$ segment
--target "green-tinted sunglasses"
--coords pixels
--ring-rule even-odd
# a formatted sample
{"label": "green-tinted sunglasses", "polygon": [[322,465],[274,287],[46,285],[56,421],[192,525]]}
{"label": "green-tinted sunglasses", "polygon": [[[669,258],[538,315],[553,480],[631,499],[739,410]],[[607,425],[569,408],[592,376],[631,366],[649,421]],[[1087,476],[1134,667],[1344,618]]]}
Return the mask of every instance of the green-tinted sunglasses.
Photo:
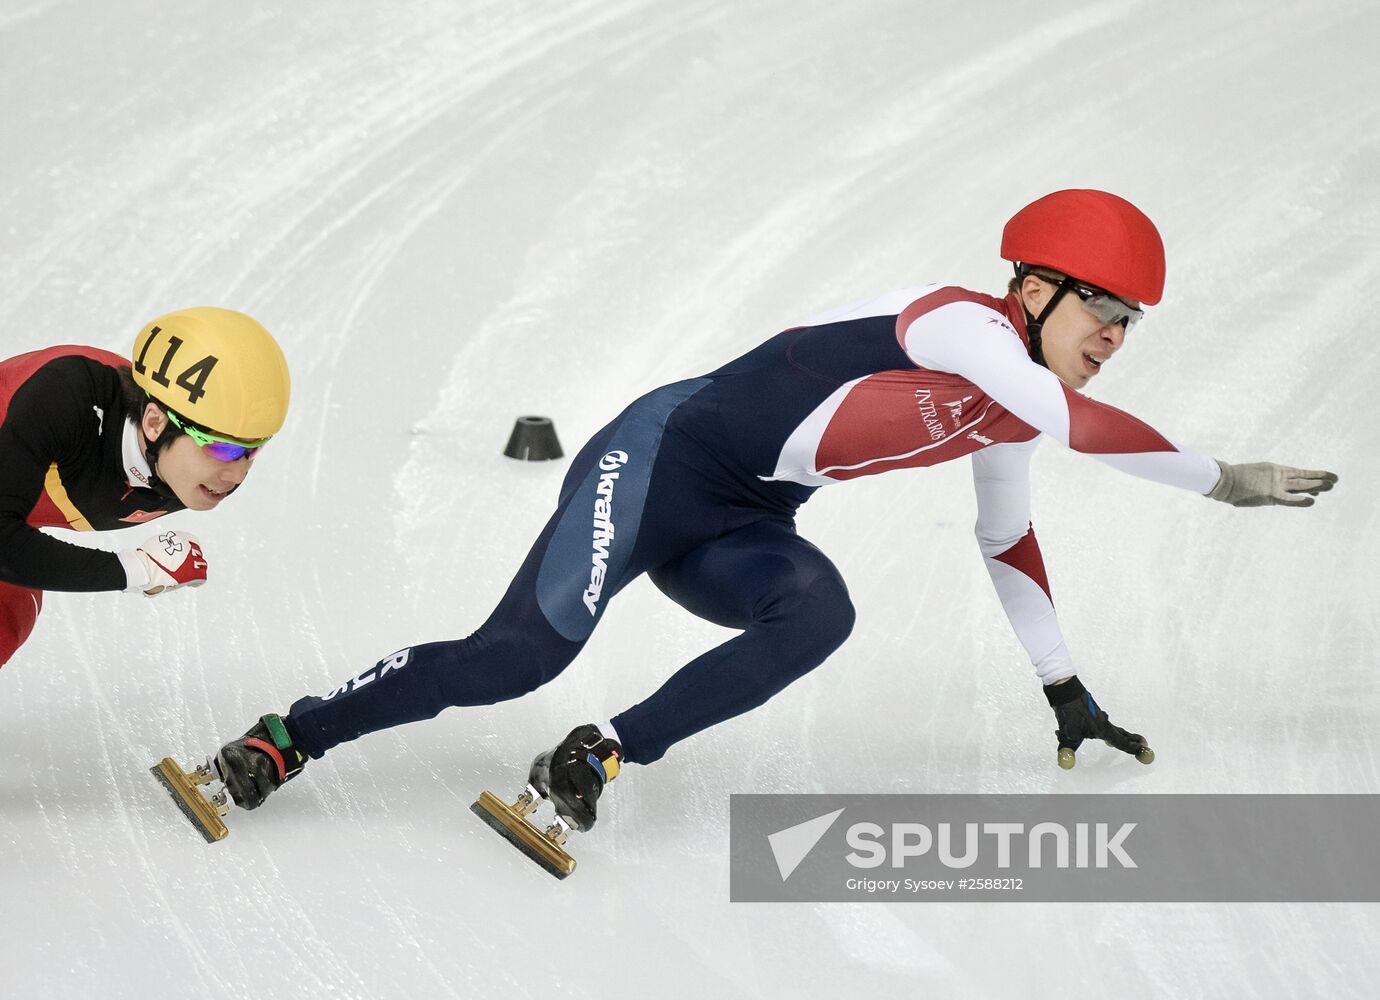
{"label": "green-tinted sunglasses", "polygon": [[257,441],[249,442],[235,440],[210,433],[192,423],[181,420],[173,411],[164,409],[166,414],[171,422],[215,459],[224,462],[232,462],[244,457],[252,458],[272,437],[267,437]]}

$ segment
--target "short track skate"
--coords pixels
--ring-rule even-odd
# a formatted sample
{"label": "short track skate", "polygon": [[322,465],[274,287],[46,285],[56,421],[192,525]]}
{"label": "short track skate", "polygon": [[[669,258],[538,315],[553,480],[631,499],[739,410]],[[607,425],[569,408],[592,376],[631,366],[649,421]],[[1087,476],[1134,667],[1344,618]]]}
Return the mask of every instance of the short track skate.
{"label": "short track skate", "polygon": [[228,811],[230,803],[229,793],[222,785],[217,792],[206,787],[221,783],[214,765],[209,759],[191,771],[185,771],[171,758],[164,758],[160,763],[150,768],[151,772],[170,794],[177,806],[208,843],[214,843],[228,836],[229,831],[222,818]]}
{"label": "short track skate", "polygon": [[[552,750],[539,754],[531,763],[526,788],[510,806],[487,790],[471,808],[482,820],[558,880],[570,876],[577,864],[563,848],[571,829],[586,833],[596,822],[596,805],[607,783],[618,777],[623,750],[614,736],[606,735],[595,723],[578,726]],[[543,828],[534,817],[543,800],[550,801],[556,814],[551,823]]]}
{"label": "short track skate", "polygon": [[564,879],[574,872],[577,862],[562,848],[572,827],[558,815],[544,829],[536,822],[533,816],[544,799],[536,787],[529,783],[513,804],[509,805],[489,791],[482,792],[478,800],[471,806],[471,810],[520,851],[557,879]]}

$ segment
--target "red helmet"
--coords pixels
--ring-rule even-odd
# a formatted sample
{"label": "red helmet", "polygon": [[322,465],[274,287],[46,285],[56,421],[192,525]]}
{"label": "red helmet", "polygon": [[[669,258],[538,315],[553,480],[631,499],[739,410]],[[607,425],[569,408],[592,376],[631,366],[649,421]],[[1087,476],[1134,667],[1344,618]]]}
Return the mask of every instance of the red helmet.
{"label": "red helmet", "polygon": [[1009,261],[1047,267],[1104,289],[1117,296],[1152,306],[1161,300],[1165,276],[1165,258],[1162,240],[1153,222],[1129,202],[1113,194],[1095,190],[1075,189],[1056,191],[1025,206],[1004,225],[1000,256]]}

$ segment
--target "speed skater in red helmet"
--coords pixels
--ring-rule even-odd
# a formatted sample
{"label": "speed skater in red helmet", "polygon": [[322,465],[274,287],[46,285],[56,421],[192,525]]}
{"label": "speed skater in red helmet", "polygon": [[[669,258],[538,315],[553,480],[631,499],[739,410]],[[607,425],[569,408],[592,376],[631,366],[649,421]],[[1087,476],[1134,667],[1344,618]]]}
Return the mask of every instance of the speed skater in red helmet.
{"label": "speed skater in red helmet", "polygon": [[595,800],[629,763],[652,764],[679,742],[760,705],[822,663],[848,638],[856,618],[847,587],[832,560],[796,532],[795,513],[816,491],[866,477],[967,460],[977,499],[976,543],[992,584],[1055,715],[1058,764],[1071,767],[1084,740],[1094,737],[1148,764],[1153,756],[1143,736],[1115,725],[1083,685],[1062,633],[1031,516],[1030,463],[1042,436],[1131,476],[1236,505],[1308,506],[1338,480],[1334,474],[1265,463],[1232,465],[1185,447],[1136,417],[1078,391],[1101,373],[1164,287],[1164,247],[1154,224],[1128,201],[1102,191],[1060,191],[1021,209],[1007,224],[1000,252],[1018,268],[1004,299],[938,281],[887,292],[797,323],[711,372],[654,390],[634,401],[587,443],[570,465],[556,507],[495,610],[467,637],[413,645],[366,666],[327,693],[300,698],[285,716],[269,716],[221,752],[217,765],[239,805],[254,808],[311,760],[365,734],[435,716],[449,707],[486,705],[520,697],[553,680],[576,658],[623,587],[643,574],[680,606],[737,634],[674,671],[651,657],[648,668],[669,676],[657,690],[603,722],[580,725],[533,763],[526,798],[492,820],[511,834],[536,796],[551,799],[567,829],[584,830],[595,821]]}
{"label": "speed skater in red helmet", "polygon": [[[1157,304],[1163,295],[1166,267],[1163,243],[1157,228],[1145,214],[1120,196],[1096,190],[1074,189],[1049,193],[1017,212],[1003,228],[1001,256],[1014,264],[1015,275],[1008,289],[1020,295],[1031,359],[1048,367],[1074,388],[1081,388],[1121,345],[1127,332],[1143,315],[1143,306]],[[1045,326],[1071,292],[1079,304],[1063,310],[1063,318],[1079,320],[1071,329],[1069,322],[1056,322],[1054,342],[1050,343]],[[1107,336],[1095,337],[1089,328],[1093,321]],[[1028,295],[1024,279],[1033,278]]]}
{"label": "speed skater in red helmet", "polygon": [[179,530],[166,530],[128,551],[110,552],[75,545],[43,533],[41,527],[103,532],[145,523],[177,510],[213,510],[245,481],[257,453],[285,422],[290,389],[287,364],[276,341],[256,320],[235,310],[205,307],[170,312],[146,325],[135,338],[131,359],[94,347],[54,346],[0,361],[0,666],[28,639],[41,610],[45,591],[127,591],[152,595],[206,581],[208,564],[196,537]]}

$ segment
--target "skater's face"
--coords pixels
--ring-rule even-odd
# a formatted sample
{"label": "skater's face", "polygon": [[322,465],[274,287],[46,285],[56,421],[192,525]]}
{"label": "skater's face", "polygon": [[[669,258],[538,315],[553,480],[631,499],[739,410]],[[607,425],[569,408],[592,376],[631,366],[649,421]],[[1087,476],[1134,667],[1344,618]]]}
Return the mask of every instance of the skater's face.
{"label": "skater's face", "polygon": [[[1106,322],[1093,314],[1076,294],[1070,293],[1062,296],[1042,328],[1042,349],[1048,368],[1074,389],[1083,388],[1124,344],[1127,330],[1121,322]],[[1032,274],[1026,276],[1021,285],[1021,295],[1030,314],[1038,317],[1057,290],[1057,284]]]}
{"label": "skater's face", "polygon": [[[245,480],[253,464],[252,452],[234,461],[220,461],[207,449],[200,446],[185,434],[179,434],[158,452],[154,471],[188,509],[201,511],[213,509]],[[146,407],[141,428],[147,441],[154,441],[167,430],[167,417],[155,405]]]}

